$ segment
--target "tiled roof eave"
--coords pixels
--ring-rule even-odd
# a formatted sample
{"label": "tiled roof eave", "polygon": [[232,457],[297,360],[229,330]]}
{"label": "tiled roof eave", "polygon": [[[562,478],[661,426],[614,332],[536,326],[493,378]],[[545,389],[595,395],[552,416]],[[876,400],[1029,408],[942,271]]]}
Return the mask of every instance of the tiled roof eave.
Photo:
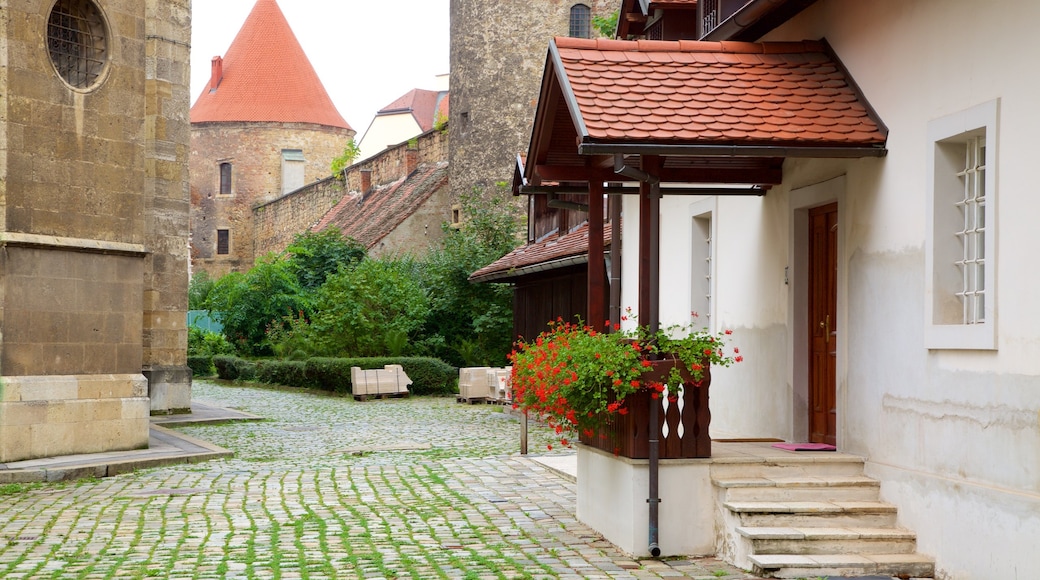
{"label": "tiled roof eave", "polygon": [[613,141],[609,142],[584,141],[578,145],[578,155],[605,155],[616,154],[697,157],[754,157],[777,158],[797,157],[802,158],[843,158],[884,157],[888,153],[883,143],[864,145],[860,144],[844,145],[840,143],[780,144],[710,143],[706,144],[685,142],[679,143],[670,141],[626,142]]}
{"label": "tiled roof eave", "polygon": [[561,269],[569,266],[587,264],[588,256],[587,252],[583,254],[560,258],[549,261],[523,266],[472,275],[468,280],[473,283],[484,283],[498,281],[509,281],[530,274]]}

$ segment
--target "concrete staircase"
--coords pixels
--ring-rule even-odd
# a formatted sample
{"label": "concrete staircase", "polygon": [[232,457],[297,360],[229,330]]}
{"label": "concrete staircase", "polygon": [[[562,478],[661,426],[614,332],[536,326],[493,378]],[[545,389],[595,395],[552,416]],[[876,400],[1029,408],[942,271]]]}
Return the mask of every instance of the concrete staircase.
{"label": "concrete staircase", "polygon": [[788,452],[779,451],[762,457],[742,457],[712,462],[712,479],[719,506],[719,554],[727,560],[758,575],[780,578],[811,578],[833,576],[879,575],[906,578],[932,578],[934,573],[934,559],[916,553],[916,537],[914,533],[896,526],[897,507],[880,501],[880,483],[863,475],[863,458],[845,454],[822,452]]}

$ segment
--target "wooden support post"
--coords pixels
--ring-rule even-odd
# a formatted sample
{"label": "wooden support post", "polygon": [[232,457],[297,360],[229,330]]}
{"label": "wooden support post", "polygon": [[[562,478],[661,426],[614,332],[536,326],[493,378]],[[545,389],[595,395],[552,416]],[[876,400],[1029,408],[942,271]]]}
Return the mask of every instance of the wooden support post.
{"label": "wooden support post", "polygon": [[588,217],[589,229],[587,279],[587,324],[594,328],[605,330],[604,324],[608,316],[606,301],[604,251],[603,234],[604,236],[603,181],[590,181],[589,186],[589,203]]}

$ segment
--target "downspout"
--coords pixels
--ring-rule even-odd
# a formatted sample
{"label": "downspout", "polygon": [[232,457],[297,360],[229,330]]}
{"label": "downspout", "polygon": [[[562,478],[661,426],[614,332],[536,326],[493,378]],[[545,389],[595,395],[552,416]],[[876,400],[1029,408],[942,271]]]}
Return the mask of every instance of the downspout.
{"label": "downspout", "polygon": [[[640,316],[648,315],[647,323],[651,334],[659,330],[659,258],[660,244],[659,223],[660,179],[648,172],[625,165],[623,155],[615,153],[614,164],[615,173],[640,181],[640,252],[647,252],[645,268],[640,267]],[[659,496],[659,406],[651,400],[649,418],[648,463],[649,478],[648,485],[648,552],[656,559],[661,553],[659,542],[660,529],[659,508],[661,500]],[[658,157],[641,157],[646,164],[656,165]]]}

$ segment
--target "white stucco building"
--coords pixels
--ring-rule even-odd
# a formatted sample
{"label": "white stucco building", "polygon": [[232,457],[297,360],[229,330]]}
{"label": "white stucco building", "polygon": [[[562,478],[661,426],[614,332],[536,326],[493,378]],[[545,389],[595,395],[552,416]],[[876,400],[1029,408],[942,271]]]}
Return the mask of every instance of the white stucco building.
{"label": "white stucco building", "polygon": [[[713,373],[710,408],[712,438],[762,438],[833,443],[840,452],[864,458],[866,474],[880,482],[880,498],[898,507],[898,525],[916,532],[916,550],[935,559],[935,577],[949,579],[1028,578],[1040,568],[1040,397],[1040,304],[1034,293],[1040,280],[1023,254],[1040,244],[1030,156],[1040,129],[1039,82],[1028,64],[1040,50],[1040,38],[1030,30],[1040,16],[1038,3],[1002,0],[982,4],[960,0],[722,2],[699,7],[696,37],[670,37],[664,20],[694,18],[691,9],[642,12],[642,4],[625,0],[620,34],[638,42],[555,40],[550,49],[531,147],[514,183],[520,193],[553,195],[553,188],[584,182],[599,196],[604,182],[629,181],[610,170],[632,164],[661,182],[659,309],[662,324],[688,324],[692,313],[713,329],[731,329],[745,362]],[[639,304],[641,249],[639,235],[641,195],[621,195],[621,307]],[[765,195],[697,195],[695,187],[761,187]],[[723,63],[730,69],[701,72],[690,63]],[[589,267],[590,296],[605,272]],[[668,184],[687,186],[681,195],[668,193]]]}

